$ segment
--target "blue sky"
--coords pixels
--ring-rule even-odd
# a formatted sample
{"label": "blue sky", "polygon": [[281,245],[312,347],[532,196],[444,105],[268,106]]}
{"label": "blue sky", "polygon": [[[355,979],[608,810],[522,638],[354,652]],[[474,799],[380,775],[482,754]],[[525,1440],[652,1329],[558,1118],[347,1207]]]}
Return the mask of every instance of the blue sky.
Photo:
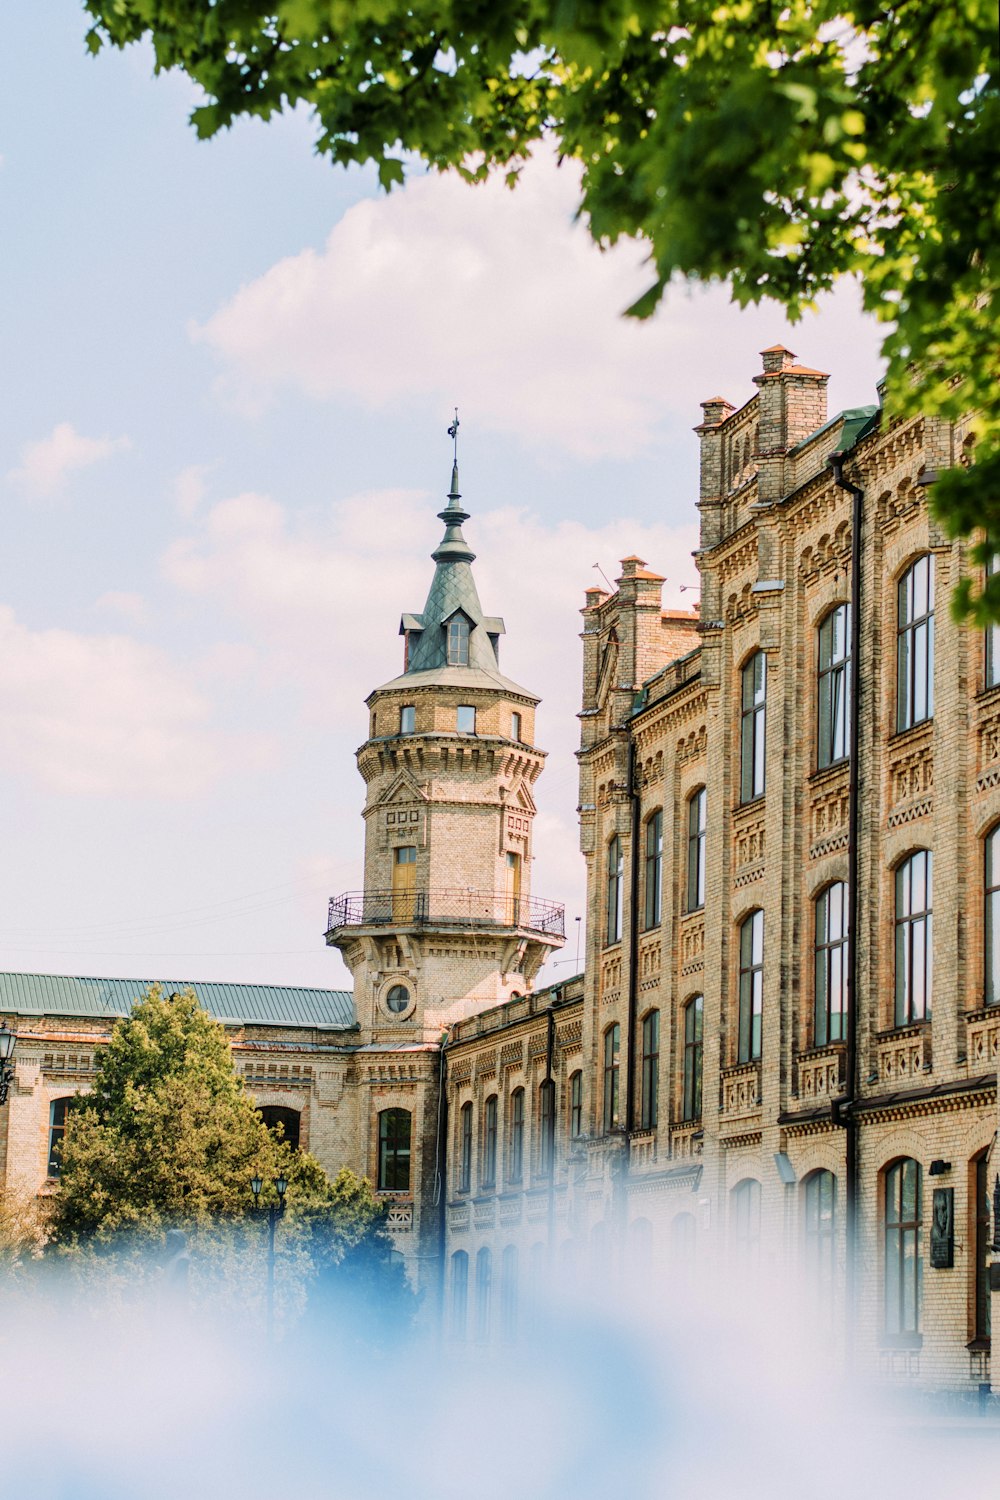
{"label": "blue sky", "polygon": [[831,410],[875,399],[877,332],[859,317],[850,288],[794,331],[773,310],[737,313],[721,288],[677,291],[650,325],[623,323],[619,312],[645,285],[640,252],[629,246],[601,256],[573,221],[573,178],[542,156],[515,194],[421,175],[386,199],[367,172],[337,170],[312,155],[310,120],[301,114],[199,144],[185,120],[197,96],[182,77],[153,78],[148,51],[86,56],[82,5],[52,0],[44,6],[7,5],[0,73],[0,337],[6,374],[0,444],[0,785],[3,969],[342,985],[347,973],[321,940],[327,897],[360,881],[362,788],[352,756],[365,730],[364,694],[399,671],[398,613],[423,605],[451,458],[446,425],[460,406],[462,482],[483,607],[506,617],[505,671],[543,695],[537,734],[551,756],[540,786],[533,890],[582,915],[583,872],[575,835],[579,607],[596,562],[614,578],[619,558],[635,551],[668,577],[666,601],[695,579],[698,402],[719,393],[739,404],[751,395],[761,347],[786,341],[806,363],[831,371]]}

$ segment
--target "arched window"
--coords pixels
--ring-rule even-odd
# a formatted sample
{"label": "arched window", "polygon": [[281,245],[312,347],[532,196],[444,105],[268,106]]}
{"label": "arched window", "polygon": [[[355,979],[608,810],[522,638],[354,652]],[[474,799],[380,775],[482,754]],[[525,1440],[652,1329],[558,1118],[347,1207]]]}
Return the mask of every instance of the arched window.
{"label": "arched window", "polygon": [[[985,685],[987,689],[1000,684],[1000,623],[992,623],[985,629]],[[1000,554],[993,554],[986,567],[986,580],[988,585],[990,579],[1000,571]]]}
{"label": "arched window", "polygon": [[490,1248],[484,1247],[478,1251],[476,1259],[476,1305],[475,1336],[478,1341],[483,1342],[489,1339],[491,1330],[492,1310],[492,1260]]}
{"label": "arched window", "polygon": [[812,1288],[824,1305],[829,1306],[833,1299],[836,1255],[836,1179],[830,1171],[823,1169],[812,1172],[806,1177],[802,1185],[804,1256],[807,1274]]}
{"label": "arched window", "polygon": [[451,1257],[451,1329],[452,1337],[459,1340],[465,1340],[467,1332],[469,1264],[469,1257],[466,1251],[460,1250],[453,1253]]}
{"label": "arched window", "polygon": [[497,1095],[490,1095],[485,1102],[483,1122],[483,1134],[480,1179],[480,1188],[491,1188],[495,1186],[496,1180],[497,1146]]}
{"label": "arched window", "polygon": [[507,1181],[512,1184],[521,1182],[523,1178],[524,1110],[525,1093],[523,1088],[519,1087],[514,1090],[510,1096],[510,1107],[507,1164]]}
{"label": "arched window", "polygon": [[298,1150],[300,1143],[301,1115],[300,1111],[285,1106],[262,1106],[257,1110],[267,1128],[286,1141],[294,1150]]}
{"label": "arched window", "polygon": [[898,581],[897,684],[897,729],[902,731],[933,716],[934,636],[934,559],[932,554],[925,554],[916,559]]}
{"label": "arched window", "polygon": [[539,1173],[542,1176],[548,1176],[552,1172],[554,1156],[554,1125],[555,1085],[552,1080],[543,1080],[538,1090],[539,1108],[538,1118],[539,1122],[538,1158]]}
{"label": "arched window", "polygon": [[621,840],[616,834],[609,842],[607,850],[606,899],[606,923],[605,942],[609,946],[620,941],[622,930],[623,880],[623,857]]}
{"label": "arched window", "polygon": [[642,1129],[656,1128],[658,1121],[658,1104],[660,1012],[654,1009],[644,1017],[642,1024],[641,1090],[640,1125]]}
{"label": "arched window", "polygon": [[465,666],[469,665],[470,621],[460,610],[452,616],[447,625],[447,665]]}
{"label": "arched window", "polygon": [[987,1005],[1000,1004],[1000,824],[990,832],[985,841],[985,901],[984,924],[985,951],[984,956],[984,998]]}
{"label": "arched window", "polygon": [[84,1101],[81,1095],[69,1095],[54,1099],[50,1106],[49,1143],[47,1172],[49,1177],[58,1178],[61,1170],[61,1162],[62,1146],[68,1114],[80,1106]]}
{"label": "arched window", "polygon": [[379,1113],[378,1189],[382,1191],[397,1192],[408,1192],[410,1187],[411,1112],[401,1109],[389,1109]]}
{"label": "arched window", "polygon": [[761,1185],[756,1179],[742,1179],[731,1191],[731,1237],[735,1258],[746,1268],[753,1268],[759,1260],[759,1251],[761,1216]]}
{"label": "arched window", "polygon": [[757,651],[746,663],[742,671],[741,722],[741,802],[748,802],[765,793],[766,711],[766,657],[762,651]]}
{"label": "arched window", "polygon": [[461,1106],[459,1125],[459,1158],[458,1191],[468,1193],[471,1188],[471,1175],[473,1132],[473,1106],[471,1102],[466,1102]]}
{"label": "arched window", "polygon": [[569,1078],[569,1132],[571,1140],[578,1140],[582,1134],[582,1110],[583,1076],[582,1071],[577,1070]]}
{"label": "arched window", "polygon": [[508,1245],[503,1252],[501,1265],[500,1312],[501,1337],[507,1342],[513,1342],[517,1336],[518,1306],[518,1251],[516,1246]]}
{"label": "arched window", "polygon": [[973,1267],[973,1304],[974,1308],[973,1339],[981,1343],[991,1339],[991,1288],[990,1284],[991,1246],[991,1198],[988,1168],[988,1152],[983,1151],[970,1164],[970,1191],[974,1197],[975,1253]]}
{"label": "arched window", "polygon": [[603,1128],[605,1135],[619,1125],[619,1078],[620,1026],[616,1022],[604,1032],[603,1089]]}
{"label": "arched window", "polygon": [[849,908],[846,883],[836,882],[825,888],[815,902],[814,1025],[814,1045],[819,1047],[846,1039],[847,1027],[849,937],[848,932]]}
{"label": "arched window", "polygon": [[887,1335],[906,1339],[920,1334],[923,1268],[922,1247],[922,1172],[920,1163],[905,1157],[885,1172],[884,1260],[885,1268],[885,1330]]}
{"label": "arched window", "polygon": [[757,909],[745,919],[740,929],[739,1013],[738,1020],[738,1063],[758,1060],[761,1056],[764,940],[764,913]]}
{"label": "arched window", "polygon": [[702,1111],[703,1035],[703,995],[697,995],[687,1002],[684,1008],[683,1120],[687,1122],[700,1120]]}
{"label": "arched window", "polygon": [[663,835],[663,811],[657,811],[646,821],[644,875],[644,928],[649,929],[659,926],[661,919],[661,891]]}
{"label": "arched window", "polygon": [[932,856],[929,850],[917,850],[897,868],[895,878],[895,1026],[900,1027],[930,1018],[931,1010],[932,972]]}
{"label": "arched window", "polygon": [[707,793],[704,787],[692,793],[688,803],[687,881],[686,908],[689,912],[701,909],[705,903],[705,856]]}
{"label": "arched window", "polygon": [[824,768],[848,757],[850,746],[850,682],[851,660],[850,618],[847,604],[840,604],[827,614],[818,629],[817,756],[818,768]]}

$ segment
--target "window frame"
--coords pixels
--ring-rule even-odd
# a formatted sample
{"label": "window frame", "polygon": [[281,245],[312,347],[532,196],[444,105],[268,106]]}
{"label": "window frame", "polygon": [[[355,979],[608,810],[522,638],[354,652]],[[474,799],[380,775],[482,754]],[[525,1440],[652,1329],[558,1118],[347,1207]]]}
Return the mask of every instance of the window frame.
{"label": "window frame", "polygon": [[620,1125],[620,1048],[621,1030],[620,1023],[614,1022],[603,1032],[602,1111],[603,1134],[609,1134]]}
{"label": "window frame", "polygon": [[[934,715],[934,667],[935,657],[934,604],[935,576],[934,553],[924,552],[914,559],[901,575],[897,584],[896,723],[897,732],[903,732],[932,719]],[[926,589],[926,607],[922,613],[917,613],[922,589]],[[918,688],[923,690],[922,712],[918,699]]]}
{"label": "window frame", "polygon": [[692,1123],[701,1119],[703,1104],[703,1049],[704,1027],[704,994],[698,994],[691,997],[683,1006],[684,1023],[683,1030],[684,1040],[682,1094],[682,1119],[684,1123]]}
{"label": "window frame", "polygon": [[400,705],[399,716],[399,732],[401,736],[415,734],[415,704],[410,704]]}
{"label": "window frame", "polygon": [[49,1115],[47,1172],[48,1179],[58,1180],[61,1174],[61,1149],[65,1134],[68,1116],[83,1103],[86,1096],[77,1093],[60,1095],[50,1100]]}
{"label": "window frame", "polygon": [[[850,1002],[850,907],[848,885],[843,881],[832,881],[821,889],[814,899],[813,1043],[816,1048],[847,1040],[848,1010]],[[838,892],[840,931],[831,932],[831,906],[834,892]]]}
{"label": "window frame", "polygon": [[539,1177],[548,1178],[554,1170],[555,1154],[555,1079],[548,1078],[541,1081],[538,1090],[538,1116],[539,1130],[537,1160]]}
{"label": "window frame", "polygon": [[523,1180],[524,1153],[525,1091],[524,1086],[517,1086],[509,1095],[510,1118],[508,1128],[508,1147],[506,1181],[511,1184],[520,1184]]}
{"label": "window frame", "polygon": [[741,669],[740,788],[740,803],[751,803],[766,794],[766,715],[767,693],[767,658],[764,650],[758,649],[747,660]]}
{"label": "window frame", "polygon": [[747,1064],[760,1061],[762,1049],[763,980],[764,962],[764,913],[762,908],[756,908],[745,916],[739,926],[739,984],[738,1009],[737,1064]]}
{"label": "window frame", "polygon": [[[463,704],[456,706],[456,734],[463,735],[475,735],[477,731],[476,727],[477,721],[477,710],[475,705]],[[464,728],[462,718],[463,714],[467,716]]]}
{"label": "window frame", "polygon": [[[408,1194],[411,1190],[412,1142],[412,1112],[398,1106],[394,1106],[378,1112],[378,1163],[377,1180],[378,1192]],[[406,1120],[405,1145],[401,1135],[393,1135],[392,1126]],[[405,1182],[401,1185],[396,1179],[401,1167],[405,1167]]]}
{"label": "window frame", "polygon": [[657,809],[646,819],[644,841],[644,874],[643,887],[644,909],[644,930],[648,931],[660,926],[662,918],[663,821],[663,809]]}
{"label": "window frame", "polygon": [[623,923],[624,861],[622,840],[616,832],[606,845],[605,916],[605,947],[613,946],[621,941]]}
{"label": "window frame", "polygon": [[987,831],[984,840],[983,1002],[986,1007],[1000,1004],[1000,822]]}
{"label": "window frame", "polygon": [[[918,848],[898,863],[894,871],[894,1027],[898,1029],[929,1021],[932,1013],[933,963],[933,858],[931,849]],[[925,905],[914,909],[915,873],[921,863],[925,866],[922,878]],[[920,990],[914,987],[915,977],[919,978]]]}
{"label": "window frame", "polygon": [[451,1283],[450,1328],[452,1338],[461,1341],[466,1341],[468,1330],[469,1256],[465,1249],[458,1249],[451,1254]]}
{"label": "window frame", "polygon": [[660,1012],[657,1007],[647,1012],[642,1019],[641,1028],[640,1125],[640,1129],[651,1130],[658,1127],[659,1070],[660,1050]]}
{"label": "window frame", "polygon": [[[852,647],[850,608],[845,601],[830,608],[817,627],[817,691],[816,732],[817,768],[821,770],[848,761],[850,756]],[[843,639],[841,654],[837,656],[837,621],[842,623]]]}
{"label": "window frame", "polygon": [[690,913],[704,908],[706,876],[705,865],[705,853],[707,830],[707,788],[702,785],[688,796],[687,870],[686,911]]}
{"label": "window frame", "polygon": [[495,1093],[488,1096],[484,1101],[483,1118],[482,1151],[480,1164],[479,1187],[481,1191],[495,1188],[497,1180],[498,1108],[498,1097]]}
{"label": "window frame", "polygon": [[[922,1340],[921,1328],[923,1301],[923,1175],[920,1161],[904,1156],[883,1170],[883,1330],[888,1341],[903,1344],[918,1344]],[[911,1218],[905,1219],[907,1174],[913,1185],[912,1196],[914,1212]],[[912,1277],[907,1276],[907,1267],[912,1262]]]}
{"label": "window frame", "polygon": [[462,610],[457,610],[446,623],[446,665],[451,666],[468,666],[470,662],[471,634],[471,622]]}
{"label": "window frame", "polygon": [[827,1310],[831,1310],[836,1287],[837,1253],[837,1177],[829,1168],[819,1168],[808,1173],[801,1183],[803,1259],[807,1278],[813,1290],[826,1305]]}
{"label": "window frame", "polygon": [[457,1192],[466,1193],[471,1192],[472,1166],[472,1152],[474,1131],[473,1106],[472,1101],[465,1101],[461,1107],[459,1114],[459,1167]]}
{"label": "window frame", "polygon": [[[984,692],[1000,685],[1000,623],[993,622],[985,627],[984,634]],[[994,574],[1000,573],[1000,553],[993,553],[987,563],[984,571],[986,584]]]}
{"label": "window frame", "polygon": [[569,1104],[568,1117],[569,1135],[571,1140],[579,1140],[583,1133],[583,1073],[581,1069],[577,1069],[570,1076],[568,1081],[569,1089]]}

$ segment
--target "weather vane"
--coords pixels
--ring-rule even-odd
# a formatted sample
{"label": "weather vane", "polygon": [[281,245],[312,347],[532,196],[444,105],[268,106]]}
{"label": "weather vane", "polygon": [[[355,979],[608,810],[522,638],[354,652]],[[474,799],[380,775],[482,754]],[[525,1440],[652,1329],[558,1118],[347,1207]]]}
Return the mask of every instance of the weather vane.
{"label": "weather vane", "polygon": [[454,461],[457,465],[457,436],[460,423],[459,422],[458,412],[456,406],[454,420],[448,429],[448,435],[453,439],[454,445]]}

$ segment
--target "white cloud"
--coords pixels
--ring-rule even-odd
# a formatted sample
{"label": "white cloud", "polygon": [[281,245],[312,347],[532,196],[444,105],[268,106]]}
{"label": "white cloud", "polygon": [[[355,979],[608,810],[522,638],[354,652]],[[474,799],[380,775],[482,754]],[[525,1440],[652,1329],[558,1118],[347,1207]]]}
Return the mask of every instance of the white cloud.
{"label": "white cloud", "polygon": [[[574,169],[543,157],[530,164],[514,193],[498,178],[473,189],[451,175],[413,179],[402,192],[356,204],[338,222],[321,251],[310,248],[279,262],[240,291],[192,334],[210,347],[222,363],[221,392],[249,414],[285,386],[319,400],[345,400],[375,409],[414,398],[439,411],[457,401],[479,426],[518,435],[525,442],[582,457],[625,456],[651,441],[665,416],[681,414],[694,426],[700,402],[726,382],[746,399],[748,378],[759,369],[756,351],[779,340],[797,347],[787,323],[773,308],[736,311],[723,288],[675,289],[656,319],[641,325],[620,314],[651,281],[641,248],[626,242],[603,254],[573,216],[577,193]],[[849,401],[869,400],[878,374],[876,329],[862,322],[851,287],[835,297],[836,315],[800,328],[803,355],[814,366],[836,353],[842,373],[858,380]]]}
{"label": "white cloud", "polygon": [[49,437],[25,445],[22,450],[20,467],[10,470],[7,477],[35,497],[49,496],[62,489],[68,476],[131,446],[128,437],[108,438],[91,438],[79,433],[70,422],[56,424]]}
{"label": "white cloud", "polygon": [[95,607],[98,611],[117,616],[134,624],[145,624],[148,619],[148,610],[145,602],[141,595],[133,592],[112,590],[104,593],[95,601]]}
{"label": "white cloud", "polygon": [[174,499],[178,513],[185,519],[190,519],[199,508],[205,496],[207,488],[207,478],[214,465],[196,464],[185,467],[178,475],[174,483]]}
{"label": "white cloud", "polygon": [[67,794],[180,798],[198,795],[223,773],[264,764],[269,750],[264,737],[227,736],[213,726],[211,699],[162,652],[119,635],[84,635],[57,629],[33,631],[18,622],[10,608],[0,606],[0,696],[5,708],[0,720],[0,765],[6,772],[27,775],[48,791]]}

